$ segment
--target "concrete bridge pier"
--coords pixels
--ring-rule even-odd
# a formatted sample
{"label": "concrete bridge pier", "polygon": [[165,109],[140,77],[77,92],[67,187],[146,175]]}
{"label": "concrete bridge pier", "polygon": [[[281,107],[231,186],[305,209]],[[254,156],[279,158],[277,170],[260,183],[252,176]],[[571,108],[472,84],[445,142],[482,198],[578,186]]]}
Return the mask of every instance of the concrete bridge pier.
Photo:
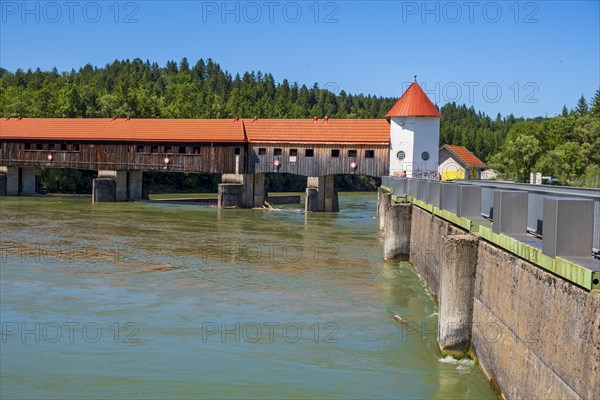
{"label": "concrete bridge pier", "polygon": [[472,235],[451,235],[443,237],[443,252],[444,256],[441,261],[439,293],[439,304],[438,344],[443,353],[462,354],[469,350],[472,332],[473,297],[478,247],[478,239]]}
{"label": "concrete bridge pier", "polygon": [[7,194],[7,175],[5,174],[0,174],[0,196],[6,196]]}
{"label": "concrete bridge pier", "polygon": [[384,260],[392,260],[404,256],[409,256],[410,252],[411,231],[412,211],[412,205],[409,203],[393,203],[386,206],[385,216],[384,241]]}
{"label": "concrete bridge pier", "polygon": [[98,173],[98,179],[94,179],[93,184],[93,189],[92,194],[93,202],[119,202],[131,200],[140,200],[144,198],[143,189],[143,171],[124,171],[100,170]]}
{"label": "concrete bridge pier", "polygon": [[334,175],[326,175],[328,176],[312,177],[308,177],[307,184],[305,202],[305,211],[322,212],[338,212],[339,210],[338,194],[334,187]]}
{"label": "concrete bridge pier", "polygon": [[127,174],[127,200],[140,200],[148,197],[144,195],[143,180],[143,171],[129,171]]}
{"label": "concrete bridge pier", "polygon": [[37,193],[37,186],[36,167],[12,167],[0,166],[0,195],[8,196],[29,195]]}
{"label": "concrete bridge pier", "polygon": [[267,194],[265,184],[265,174],[222,174],[222,182],[218,187],[218,208],[250,208],[261,207],[267,198]]}
{"label": "concrete bridge pier", "polygon": [[244,177],[243,200],[243,204],[245,205],[245,208],[251,208],[262,207],[267,198],[267,193],[265,183],[265,174],[245,174]]}
{"label": "concrete bridge pier", "polygon": [[378,190],[378,196],[377,215],[379,218],[379,226],[380,230],[384,230],[385,226],[386,211],[387,207],[391,204],[391,193],[384,189],[380,188]]}

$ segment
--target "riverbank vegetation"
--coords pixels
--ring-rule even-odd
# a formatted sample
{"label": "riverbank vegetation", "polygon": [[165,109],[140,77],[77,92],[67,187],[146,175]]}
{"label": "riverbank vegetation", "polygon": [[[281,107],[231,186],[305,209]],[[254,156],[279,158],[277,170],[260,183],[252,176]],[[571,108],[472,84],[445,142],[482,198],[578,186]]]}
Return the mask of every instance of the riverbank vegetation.
{"label": "riverbank vegetation", "polygon": [[[185,58],[178,63],[171,60],[163,66],[138,59],[113,62],[103,67],[87,66],[68,72],[32,70],[11,72],[0,68],[0,115],[6,117],[109,118],[113,116],[142,118],[249,118],[256,116],[263,118],[309,118],[313,116],[337,118],[383,118],[397,99],[360,94],[354,95],[332,87],[321,88],[315,83],[311,88],[284,80],[277,84],[272,74],[251,71],[233,76],[211,60],[200,60],[192,67]],[[440,143],[463,145],[507,179],[518,180],[528,179],[532,171],[557,178],[561,184],[600,186],[600,89],[589,102],[582,96],[571,110],[565,105],[558,116],[529,119],[498,115],[494,119],[465,105],[445,104],[440,110],[443,116],[441,124]],[[220,177],[191,174],[146,173],[144,178],[151,191],[170,190],[215,191]],[[42,170],[41,174],[43,187],[49,191],[88,192],[93,172],[65,170]],[[267,183],[271,191],[302,190],[306,178],[269,174]],[[359,176],[336,177],[336,186],[341,190],[372,190],[377,187],[378,180]]]}

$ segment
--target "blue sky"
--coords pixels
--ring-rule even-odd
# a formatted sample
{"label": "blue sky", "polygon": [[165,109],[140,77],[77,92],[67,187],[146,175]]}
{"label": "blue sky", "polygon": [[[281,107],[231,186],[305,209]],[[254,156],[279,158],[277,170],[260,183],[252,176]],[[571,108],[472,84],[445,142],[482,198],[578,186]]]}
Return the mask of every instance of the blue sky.
{"label": "blue sky", "polygon": [[0,66],[11,71],[32,68],[68,70],[88,64],[102,66],[116,59],[142,58],[164,65],[166,61],[187,58],[192,65],[200,58],[211,58],[233,74],[252,70],[272,73],[278,82],[284,79],[310,85],[316,83],[333,91],[399,97],[417,73],[419,83],[439,106],[449,101],[464,103],[493,116],[498,113],[529,117],[560,114],[563,103],[572,108],[581,94],[590,99],[600,84],[600,1],[594,1],[480,1],[430,2],[416,1],[247,1],[233,2],[211,1],[49,1],[29,2],[1,0]]}

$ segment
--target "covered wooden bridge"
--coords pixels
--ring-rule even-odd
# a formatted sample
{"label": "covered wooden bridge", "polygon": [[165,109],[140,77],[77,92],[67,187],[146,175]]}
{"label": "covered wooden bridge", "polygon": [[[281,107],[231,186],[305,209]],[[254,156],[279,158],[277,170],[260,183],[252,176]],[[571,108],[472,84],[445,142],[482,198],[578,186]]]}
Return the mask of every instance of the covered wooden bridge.
{"label": "covered wooden bridge", "polygon": [[118,118],[100,119],[46,119],[2,118],[0,124],[0,194],[14,195],[35,193],[35,167],[99,170],[99,179],[95,180],[93,197],[97,201],[121,201],[142,199],[142,172],[147,171],[163,171],[201,173],[220,173],[223,177],[219,190],[219,204],[224,207],[254,207],[262,205],[266,197],[264,178],[265,173],[291,173],[309,177],[307,191],[307,209],[315,211],[337,211],[337,195],[333,186],[333,176],[340,174],[358,174],[379,177],[389,173],[389,146],[390,124],[388,120],[340,120],[316,117],[311,119],[281,120],[255,118],[251,119],[192,120]]}

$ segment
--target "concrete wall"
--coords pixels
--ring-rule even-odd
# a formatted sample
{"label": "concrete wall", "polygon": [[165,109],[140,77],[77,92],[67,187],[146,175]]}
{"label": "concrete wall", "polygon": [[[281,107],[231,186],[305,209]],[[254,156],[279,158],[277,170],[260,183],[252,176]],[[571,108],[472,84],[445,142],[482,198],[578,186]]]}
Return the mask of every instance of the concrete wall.
{"label": "concrete wall", "polygon": [[588,399],[597,398],[600,393],[600,293],[586,291],[480,239],[474,292],[473,329],[472,346],[484,371],[496,381],[506,398],[550,398],[557,399],[580,398]]}
{"label": "concrete wall", "polygon": [[36,167],[21,167],[21,183],[20,194],[28,195],[29,194],[35,194],[37,189],[36,172]]}
{"label": "concrete wall", "polygon": [[265,184],[265,174],[222,174],[222,182],[219,186],[218,193],[219,198],[218,203],[218,208],[250,208],[261,207],[266,199],[267,195]]}
{"label": "concrete wall", "polygon": [[100,170],[98,172],[98,179],[115,179],[115,201],[120,202],[127,201],[127,171]]}
{"label": "concrete wall", "polygon": [[467,232],[442,219],[437,217],[418,207],[413,205],[411,233],[411,237],[410,260],[428,285],[431,291],[436,297],[439,296],[440,268],[442,260],[444,256],[443,251],[442,239],[444,236],[465,234]]}
{"label": "concrete wall", "polygon": [[0,167],[0,172],[6,175],[6,187],[5,194],[8,196],[15,196],[19,195],[20,186],[19,181],[20,180],[19,175],[19,167],[6,167],[2,166],[4,167]]}
{"label": "concrete wall", "polygon": [[114,202],[116,197],[116,181],[111,178],[99,178],[93,180],[92,199],[92,203],[107,202]]}
{"label": "concrete wall", "polygon": [[305,212],[309,211],[316,212],[335,212],[339,211],[339,207],[338,194],[334,186],[334,175],[326,175],[328,176],[308,177],[307,182],[307,186],[305,198]]}
{"label": "concrete wall", "polygon": [[127,200],[140,200],[144,198],[143,191],[143,171],[128,171],[127,182]]}
{"label": "concrete wall", "polygon": [[37,191],[37,186],[36,167],[12,167],[0,166],[0,174],[5,176],[4,186],[0,193],[0,194],[9,196],[28,195],[35,194]]}
{"label": "concrete wall", "polygon": [[[537,398],[560,399],[596,399],[600,391],[600,293],[587,291],[503,250],[483,240],[477,240],[477,258],[473,280],[472,329],[471,350],[478,360],[482,369],[507,399]],[[435,296],[439,298],[443,275],[441,271],[442,265],[444,236],[466,233],[446,221],[413,205],[412,215],[410,260]]]}

